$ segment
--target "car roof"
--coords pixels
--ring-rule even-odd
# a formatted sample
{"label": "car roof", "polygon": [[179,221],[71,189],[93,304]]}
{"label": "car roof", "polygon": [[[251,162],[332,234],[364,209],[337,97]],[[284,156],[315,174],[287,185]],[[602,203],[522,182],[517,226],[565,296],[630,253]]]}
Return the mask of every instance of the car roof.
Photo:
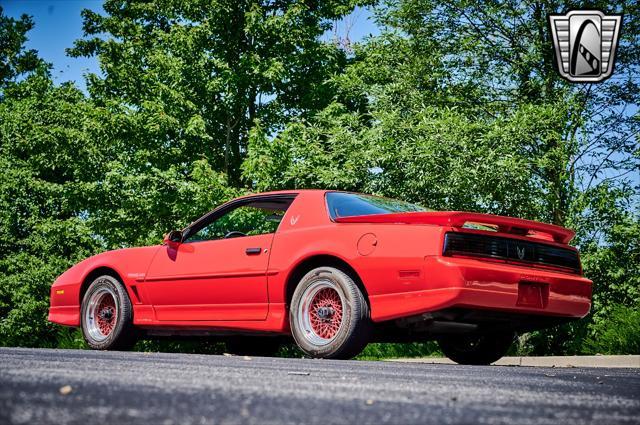
{"label": "car roof", "polygon": [[234,199],[240,199],[253,197],[258,196],[283,195],[290,195],[302,193],[321,193],[332,192],[335,190],[315,189],[294,189],[290,190],[273,191],[252,193],[241,196]]}

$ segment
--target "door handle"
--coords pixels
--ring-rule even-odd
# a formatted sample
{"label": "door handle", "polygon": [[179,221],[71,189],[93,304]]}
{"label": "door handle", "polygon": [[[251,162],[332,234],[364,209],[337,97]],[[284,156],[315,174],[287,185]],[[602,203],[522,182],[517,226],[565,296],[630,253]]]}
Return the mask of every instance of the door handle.
{"label": "door handle", "polygon": [[247,248],[245,252],[246,252],[247,255],[259,255],[261,252],[261,248],[259,247],[255,247],[257,248]]}

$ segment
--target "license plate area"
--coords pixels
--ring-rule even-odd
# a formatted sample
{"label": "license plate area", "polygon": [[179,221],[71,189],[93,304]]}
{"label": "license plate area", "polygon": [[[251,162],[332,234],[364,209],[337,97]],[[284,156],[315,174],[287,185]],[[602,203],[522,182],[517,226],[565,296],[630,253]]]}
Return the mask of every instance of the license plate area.
{"label": "license plate area", "polygon": [[549,296],[549,285],[545,283],[535,282],[528,282],[524,281],[518,283],[518,293],[517,306],[533,308],[539,308],[543,309],[547,307]]}

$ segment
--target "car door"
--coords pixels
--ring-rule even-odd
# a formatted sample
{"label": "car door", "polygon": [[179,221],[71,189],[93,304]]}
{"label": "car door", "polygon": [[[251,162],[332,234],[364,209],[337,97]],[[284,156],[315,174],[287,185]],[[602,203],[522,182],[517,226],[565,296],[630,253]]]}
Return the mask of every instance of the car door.
{"label": "car door", "polygon": [[242,204],[197,221],[194,226],[185,229],[185,240],[175,246],[164,245],[153,260],[145,278],[144,289],[151,302],[158,320],[169,321],[264,320],[268,312],[267,278],[266,274],[272,240],[276,229],[290,201],[269,202],[262,200]]}

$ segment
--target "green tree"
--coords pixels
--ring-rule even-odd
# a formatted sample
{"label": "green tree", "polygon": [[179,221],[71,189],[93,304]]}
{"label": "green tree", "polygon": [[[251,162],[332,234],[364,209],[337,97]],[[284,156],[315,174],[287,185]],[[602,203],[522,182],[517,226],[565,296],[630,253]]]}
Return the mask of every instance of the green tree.
{"label": "green tree", "polygon": [[[96,104],[70,83],[55,86],[49,72],[49,66],[36,57],[32,68],[15,67],[2,82],[0,101],[0,164],[4,172],[0,175],[0,248],[3,254],[0,260],[0,345],[56,346],[59,329],[46,321],[50,285],[63,271],[86,257],[106,249],[128,246],[138,243],[158,243],[164,231],[204,212],[238,193],[228,188],[224,175],[211,169],[206,160],[196,158],[190,164],[190,174],[184,175],[172,167],[161,171],[150,166],[144,175],[133,177],[123,160],[139,153],[128,149],[127,137],[138,122],[114,103]],[[31,21],[26,17],[19,23],[0,14],[1,32],[8,34],[20,31],[22,43]],[[14,43],[8,57],[20,57],[24,46]],[[125,202],[116,202],[113,194],[124,195]]]}
{"label": "green tree", "polygon": [[94,131],[94,110],[79,90],[69,84],[55,88],[46,67],[42,66],[25,76],[24,80],[16,83],[17,73],[6,83],[0,103],[0,162],[3,172],[0,176],[0,249],[3,254],[0,260],[0,345],[27,345],[48,346],[56,344],[56,329],[46,321],[50,285],[57,275],[76,262],[96,252],[102,246],[89,227],[84,215],[86,201],[85,190],[99,170],[99,156]]}
{"label": "green tree", "polygon": [[104,76],[90,75],[88,83],[92,98],[100,102],[116,101],[139,119],[131,147],[146,154],[144,160],[162,170],[204,157],[215,170],[223,171],[232,185],[240,186],[240,165],[246,153],[248,132],[257,118],[270,131],[286,123],[291,116],[302,116],[323,107],[331,96],[331,87],[325,79],[341,70],[345,61],[344,51],[319,39],[332,21],[349,12],[359,1],[337,0],[319,2],[295,0],[276,2],[269,1],[177,0],[158,2],[109,0],[103,4],[105,15],[87,10],[83,11],[85,38],[76,42],[71,55],[98,55]]}
{"label": "green tree", "polygon": [[5,88],[18,77],[45,65],[38,57],[36,50],[26,50],[24,47],[27,32],[33,28],[34,23],[30,16],[26,15],[22,15],[19,20],[4,15],[2,6],[0,6],[0,99]]}
{"label": "green tree", "polygon": [[[249,131],[258,119],[267,132],[275,131],[294,117],[306,116],[326,105],[333,89],[327,78],[342,71],[346,58],[344,51],[319,39],[333,20],[347,13],[359,2],[343,0],[326,2],[288,1],[171,1],[161,2],[131,1],[105,1],[104,14],[83,10],[85,36],[70,51],[71,55],[96,55],[104,76],[88,75],[88,88],[93,102],[109,111],[112,117],[112,136],[109,143],[115,154],[96,193],[101,202],[91,211],[95,227],[111,247],[155,243],[171,228],[182,226],[242,190],[240,167],[246,154]],[[202,203],[194,202],[191,191],[201,193]]]}

